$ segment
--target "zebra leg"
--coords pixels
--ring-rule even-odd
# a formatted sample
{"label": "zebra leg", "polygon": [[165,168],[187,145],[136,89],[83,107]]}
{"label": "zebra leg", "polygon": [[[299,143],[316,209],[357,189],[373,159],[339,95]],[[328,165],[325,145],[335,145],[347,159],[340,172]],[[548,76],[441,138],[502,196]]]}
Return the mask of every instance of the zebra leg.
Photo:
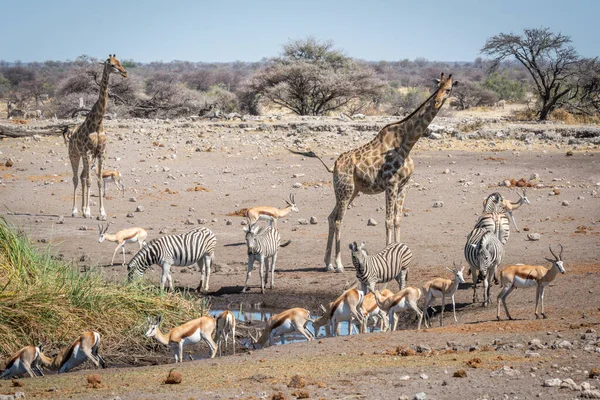
{"label": "zebra leg", "polygon": [[266,287],[268,283],[268,279],[270,274],[270,269],[271,261],[270,257],[265,257],[265,264],[264,277],[264,281],[265,287]]}
{"label": "zebra leg", "polygon": [[429,321],[430,325],[431,324],[430,320],[431,318],[429,314],[429,307],[431,302],[432,296],[431,292],[428,291],[425,299],[424,310],[424,312],[425,322]]}
{"label": "zebra leg", "polygon": [[274,287],[274,276],[275,266],[277,258],[277,252],[272,256],[271,269],[271,280],[270,289],[273,289]]}
{"label": "zebra leg", "polygon": [[202,289],[204,293],[208,292],[209,288],[209,282],[211,271],[212,258],[213,254],[211,254],[203,256],[204,262],[204,285]]}
{"label": "zebra leg", "polygon": [[473,285],[473,296],[472,303],[474,303],[478,302],[477,289],[478,275],[478,271],[476,268],[470,267],[471,274]]}
{"label": "zebra leg", "polygon": [[396,205],[394,215],[394,242],[400,242],[400,238],[401,230],[400,226],[401,224],[401,220],[403,216],[403,204],[405,199],[406,193],[406,187],[402,184],[399,185],[398,193],[396,199]]}
{"label": "zebra leg", "polygon": [[171,290],[173,290],[172,286],[172,282],[170,278],[170,269],[171,265],[169,263],[165,262],[162,265],[162,270],[161,281],[160,286],[161,284],[161,290],[164,291],[165,284],[168,279]]}
{"label": "zebra leg", "polygon": [[265,292],[265,282],[263,279],[265,263],[265,259],[264,255],[261,254],[259,257],[259,265],[260,263],[259,272],[259,276],[261,288],[261,293],[264,294]]}
{"label": "zebra leg", "polygon": [[248,287],[248,283],[250,278],[253,267],[254,261],[254,256],[252,255],[248,255],[248,267],[246,279],[244,287],[242,291],[242,292],[246,292]]}

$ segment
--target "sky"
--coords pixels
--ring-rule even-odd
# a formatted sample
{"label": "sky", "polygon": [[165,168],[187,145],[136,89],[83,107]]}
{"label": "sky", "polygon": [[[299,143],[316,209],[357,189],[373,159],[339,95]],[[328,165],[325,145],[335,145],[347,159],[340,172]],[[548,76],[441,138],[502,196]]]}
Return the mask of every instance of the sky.
{"label": "sky", "polygon": [[73,60],[83,54],[101,59],[115,52],[118,59],[142,62],[180,60],[198,62],[256,61],[280,55],[283,44],[291,40],[302,39],[312,36],[319,40],[330,40],[348,56],[369,61],[413,59],[421,57],[431,61],[472,61],[479,56],[486,39],[500,33],[522,33],[525,28],[546,28],[570,37],[573,45],[582,57],[600,56],[600,35],[596,29],[600,6],[598,0],[454,0],[450,1],[416,0],[192,0],[0,0],[1,19],[0,28],[0,60],[25,62],[55,60],[60,61]]}

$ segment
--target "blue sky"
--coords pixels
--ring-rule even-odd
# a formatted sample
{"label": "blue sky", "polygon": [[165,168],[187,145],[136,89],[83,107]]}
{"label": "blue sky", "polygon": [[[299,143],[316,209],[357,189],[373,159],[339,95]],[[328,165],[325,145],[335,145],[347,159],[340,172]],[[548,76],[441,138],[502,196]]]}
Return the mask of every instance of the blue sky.
{"label": "blue sky", "polygon": [[441,61],[471,61],[480,56],[479,50],[487,38],[500,33],[521,33],[524,28],[546,27],[569,36],[580,55],[590,57],[600,55],[600,34],[596,31],[600,7],[600,0],[457,0],[452,1],[414,0],[306,0],[302,1],[270,0],[223,0],[203,1],[181,0],[76,0],[0,0],[2,19],[0,26],[0,60],[12,61],[71,60],[82,54],[100,58],[115,52],[120,59],[132,59],[143,62],[180,60],[212,62],[227,61],[255,61],[279,55],[282,45],[289,40],[313,36],[320,40],[331,40],[350,57],[373,61],[423,58]]}

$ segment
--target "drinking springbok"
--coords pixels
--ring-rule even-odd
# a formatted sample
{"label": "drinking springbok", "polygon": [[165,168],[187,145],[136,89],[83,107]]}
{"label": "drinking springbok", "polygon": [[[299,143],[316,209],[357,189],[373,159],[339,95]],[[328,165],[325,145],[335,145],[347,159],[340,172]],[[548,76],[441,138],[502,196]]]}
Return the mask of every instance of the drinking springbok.
{"label": "drinking springbok", "polygon": [[275,337],[280,336],[282,345],[286,342],[284,336],[286,333],[290,333],[297,331],[305,337],[309,341],[315,338],[306,326],[309,321],[313,321],[310,318],[310,311],[303,308],[292,308],[272,316],[268,319],[266,327],[259,338],[257,339],[251,335],[253,342],[253,346],[255,349],[264,347],[267,342],[272,346]]}
{"label": "drinking springbok", "polygon": [[82,333],[82,335],[78,338],[69,346],[63,349],[53,358],[46,357],[43,353],[40,353],[39,360],[43,366],[56,370],[60,373],[65,373],[78,366],[87,360],[90,360],[97,367],[105,368],[105,362],[98,352],[101,338],[100,333],[90,330]]}
{"label": "drinking springbok", "polygon": [[352,334],[353,318],[361,327],[361,331],[363,330],[362,326],[364,318],[360,310],[364,299],[364,293],[356,289],[351,289],[346,291],[335,300],[326,306],[320,305],[323,315],[312,322],[316,337],[321,327],[326,325],[326,332],[328,336],[331,335],[339,336],[340,324],[343,321],[348,321],[348,335]]}
{"label": "drinking springbok", "polygon": [[9,379],[15,376],[23,375],[27,373],[30,377],[36,377],[35,371],[40,376],[44,376],[38,364],[39,358],[43,344],[36,346],[26,346],[15,353],[11,358],[6,361],[5,369],[0,376],[0,379]]}
{"label": "drinking springbok", "polygon": [[[391,296],[384,298],[378,290],[375,291],[374,296],[375,299],[379,308],[388,313],[389,323],[392,331],[396,331],[398,319],[396,317],[396,313],[409,310],[413,310],[418,315],[418,329],[419,331],[423,320],[423,313],[419,308],[417,304],[421,296],[421,289],[411,286],[408,287]],[[427,321],[425,321],[425,326],[428,327]]]}

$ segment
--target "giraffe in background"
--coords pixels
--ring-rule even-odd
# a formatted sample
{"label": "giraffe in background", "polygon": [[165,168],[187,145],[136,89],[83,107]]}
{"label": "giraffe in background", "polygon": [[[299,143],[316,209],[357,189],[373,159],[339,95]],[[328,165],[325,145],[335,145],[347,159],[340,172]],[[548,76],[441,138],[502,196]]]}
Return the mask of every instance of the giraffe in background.
{"label": "giraffe in background", "polygon": [[[459,81],[453,81],[451,74],[446,78],[442,72],[441,79],[436,79],[437,85],[435,92],[413,112],[401,121],[385,126],[372,141],[360,147],[342,154],[337,158],[333,170],[328,167],[322,159],[313,152],[301,154],[318,158],[332,175],[337,204],[328,218],[329,229],[326,252],[324,260],[327,271],[343,272],[343,265],[341,259],[340,232],[343,218],[347,208],[359,192],[367,194],[376,194],[386,191],[386,244],[400,241],[400,225],[407,184],[414,169],[414,163],[408,154],[451,94],[453,86],[457,85]],[[334,236],[336,245],[335,268],[331,262]]]}
{"label": "giraffe in background", "polygon": [[102,63],[104,67],[99,93],[99,97],[84,121],[68,138],[68,151],[73,173],[73,182],[74,186],[72,216],[77,216],[76,197],[78,182],[78,173],[80,159],[83,163],[83,168],[81,173],[82,193],[82,210],[84,218],[91,217],[89,202],[91,179],[89,175],[91,161],[97,160],[98,164],[97,168],[100,211],[99,219],[105,220],[104,199],[102,192],[102,165],[106,151],[106,136],[104,132],[103,119],[108,103],[108,86],[110,73],[119,73],[123,78],[127,78],[127,72],[113,54],[108,59]]}

